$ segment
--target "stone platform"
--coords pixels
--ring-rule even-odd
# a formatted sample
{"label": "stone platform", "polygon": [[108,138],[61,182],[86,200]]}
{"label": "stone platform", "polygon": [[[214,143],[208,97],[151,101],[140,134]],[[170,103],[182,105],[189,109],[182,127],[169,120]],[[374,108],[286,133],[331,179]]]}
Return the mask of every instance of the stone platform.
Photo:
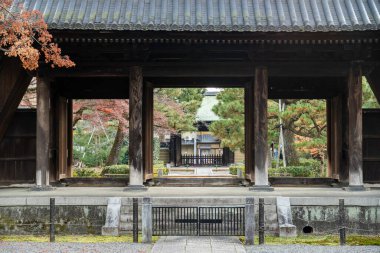
{"label": "stone platform", "polygon": [[380,185],[364,185],[371,190],[359,192],[349,192],[345,191],[341,188],[323,187],[319,188],[313,187],[275,187],[273,192],[259,192],[249,191],[249,187],[150,187],[145,191],[124,191],[125,187],[56,187],[54,191],[30,191],[31,186],[24,185],[15,187],[0,187],[0,199],[3,204],[3,198],[19,199],[33,197],[82,197],[85,199],[89,197],[102,199],[108,197],[142,197],[146,196],[153,197],[235,197],[255,196],[260,197],[271,197],[282,196],[302,198],[324,198],[327,200],[330,198],[357,198],[361,199],[374,198],[380,198]]}
{"label": "stone platform", "polygon": [[[258,208],[259,198],[264,198],[265,210],[265,230],[267,234],[279,234],[278,215],[276,204],[277,196],[289,197],[293,222],[299,235],[305,226],[312,226],[315,233],[326,233],[330,231],[337,231],[338,209],[339,199],[344,199],[347,212],[347,219],[350,233],[364,233],[373,234],[380,230],[380,221],[376,213],[380,213],[380,188],[374,187],[369,191],[355,192],[347,192],[340,188],[326,188],[277,187],[271,192],[250,192],[248,187],[149,187],[144,191],[125,191],[125,187],[58,187],[53,191],[31,191],[29,187],[8,188],[0,188],[0,216],[11,214],[12,223],[2,232],[25,233],[23,223],[26,217],[46,223],[48,219],[50,198],[54,198],[58,214],[57,219],[67,222],[66,233],[86,233],[90,230],[96,234],[100,234],[105,222],[108,201],[110,197],[120,197],[121,202],[120,221],[124,222],[121,227],[122,232],[127,232],[131,230],[132,204],[132,198],[139,198],[139,213],[141,218],[142,197],[150,197],[153,206],[245,206],[247,197],[254,197],[256,222],[258,221]],[[8,221],[0,219],[0,223]],[[87,227],[90,221],[91,226]]]}

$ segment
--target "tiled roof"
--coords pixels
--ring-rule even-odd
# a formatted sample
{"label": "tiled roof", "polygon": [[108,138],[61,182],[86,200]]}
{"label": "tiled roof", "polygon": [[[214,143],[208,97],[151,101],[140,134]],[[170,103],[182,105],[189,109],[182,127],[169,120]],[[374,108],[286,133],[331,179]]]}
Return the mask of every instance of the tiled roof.
{"label": "tiled roof", "polygon": [[28,10],[35,9],[40,10],[51,29],[117,30],[151,30],[174,31],[261,31],[265,32],[276,31],[294,32],[299,31],[339,31],[362,30],[380,30],[380,0],[374,0],[15,0],[15,7],[21,2]]}
{"label": "tiled roof", "polygon": [[214,106],[218,104],[218,101],[216,97],[216,94],[212,95],[209,95],[205,94],[205,96],[204,96],[200,107],[197,112],[196,116],[196,120],[198,121],[202,121],[206,122],[211,121],[215,121],[219,120],[219,118],[212,110]]}

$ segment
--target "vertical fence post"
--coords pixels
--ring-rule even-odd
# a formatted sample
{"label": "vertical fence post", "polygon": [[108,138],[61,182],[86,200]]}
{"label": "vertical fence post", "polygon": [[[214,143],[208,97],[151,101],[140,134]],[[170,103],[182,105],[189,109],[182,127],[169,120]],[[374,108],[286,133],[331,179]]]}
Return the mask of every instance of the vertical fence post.
{"label": "vertical fence post", "polygon": [[248,197],[246,198],[245,211],[245,241],[246,245],[254,245],[254,232],[255,226],[254,207],[254,198],[252,197]]}
{"label": "vertical fence post", "polygon": [[133,198],[133,242],[136,243],[138,242],[138,200],[137,198]]}
{"label": "vertical fence post", "polygon": [[339,199],[339,221],[340,229],[339,227],[340,245],[342,246],[346,244],[346,237],[345,220],[345,212],[344,203],[344,199]]}
{"label": "vertical fence post", "polygon": [[50,198],[50,242],[55,242],[55,210],[55,198]]}
{"label": "vertical fence post", "polygon": [[146,197],[144,199],[143,197],[142,214],[142,242],[145,243],[151,243],[152,241],[152,234],[153,230],[152,225],[152,205],[151,198],[147,197]]}
{"label": "vertical fence post", "polygon": [[264,235],[264,198],[259,198],[259,245],[264,244],[265,240]]}

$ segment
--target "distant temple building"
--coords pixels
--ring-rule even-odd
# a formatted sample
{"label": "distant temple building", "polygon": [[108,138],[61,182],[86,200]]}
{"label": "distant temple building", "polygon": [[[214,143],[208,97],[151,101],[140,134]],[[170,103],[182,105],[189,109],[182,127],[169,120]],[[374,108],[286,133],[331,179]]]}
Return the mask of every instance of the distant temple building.
{"label": "distant temple building", "polygon": [[[209,126],[215,121],[219,120],[219,117],[214,113],[212,109],[218,103],[216,95],[220,92],[217,90],[207,90],[204,95],[201,105],[197,112],[196,116],[197,124],[196,122],[197,132],[192,132],[188,131],[182,132],[177,136],[173,136],[167,135],[161,144],[160,157],[165,163],[170,163],[175,166],[225,166],[234,163],[244,163],[244,154],[239,151],[234,152],[227,148],[222,147],[220,140],[209,131]],[[180,136],[181,144],[179,149],[177,144],[178,136]],[[177,152],[181,157],[179,161],[175,159]]]}

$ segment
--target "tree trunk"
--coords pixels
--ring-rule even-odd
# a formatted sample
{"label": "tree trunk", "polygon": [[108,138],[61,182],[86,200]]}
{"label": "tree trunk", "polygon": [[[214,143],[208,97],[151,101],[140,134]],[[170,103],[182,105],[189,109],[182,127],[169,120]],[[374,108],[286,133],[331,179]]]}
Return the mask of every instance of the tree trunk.
{"label": "tree trunk", "polygon": [[119,121],[119,123],[116,135],[114,141],[114,142],[107,160],[106,164],[107,166],[117,164],[122,146],[125,138],[125,124],[121,121]]}
{"label": "tree trunk", "polygon": [[297,165],[299,161],[298,158],[297,152],[294,146],[294,133],[286,129],[284,129],[284,133],[285,145],[284,144],[286,155],[287,166],[292,166]]}

